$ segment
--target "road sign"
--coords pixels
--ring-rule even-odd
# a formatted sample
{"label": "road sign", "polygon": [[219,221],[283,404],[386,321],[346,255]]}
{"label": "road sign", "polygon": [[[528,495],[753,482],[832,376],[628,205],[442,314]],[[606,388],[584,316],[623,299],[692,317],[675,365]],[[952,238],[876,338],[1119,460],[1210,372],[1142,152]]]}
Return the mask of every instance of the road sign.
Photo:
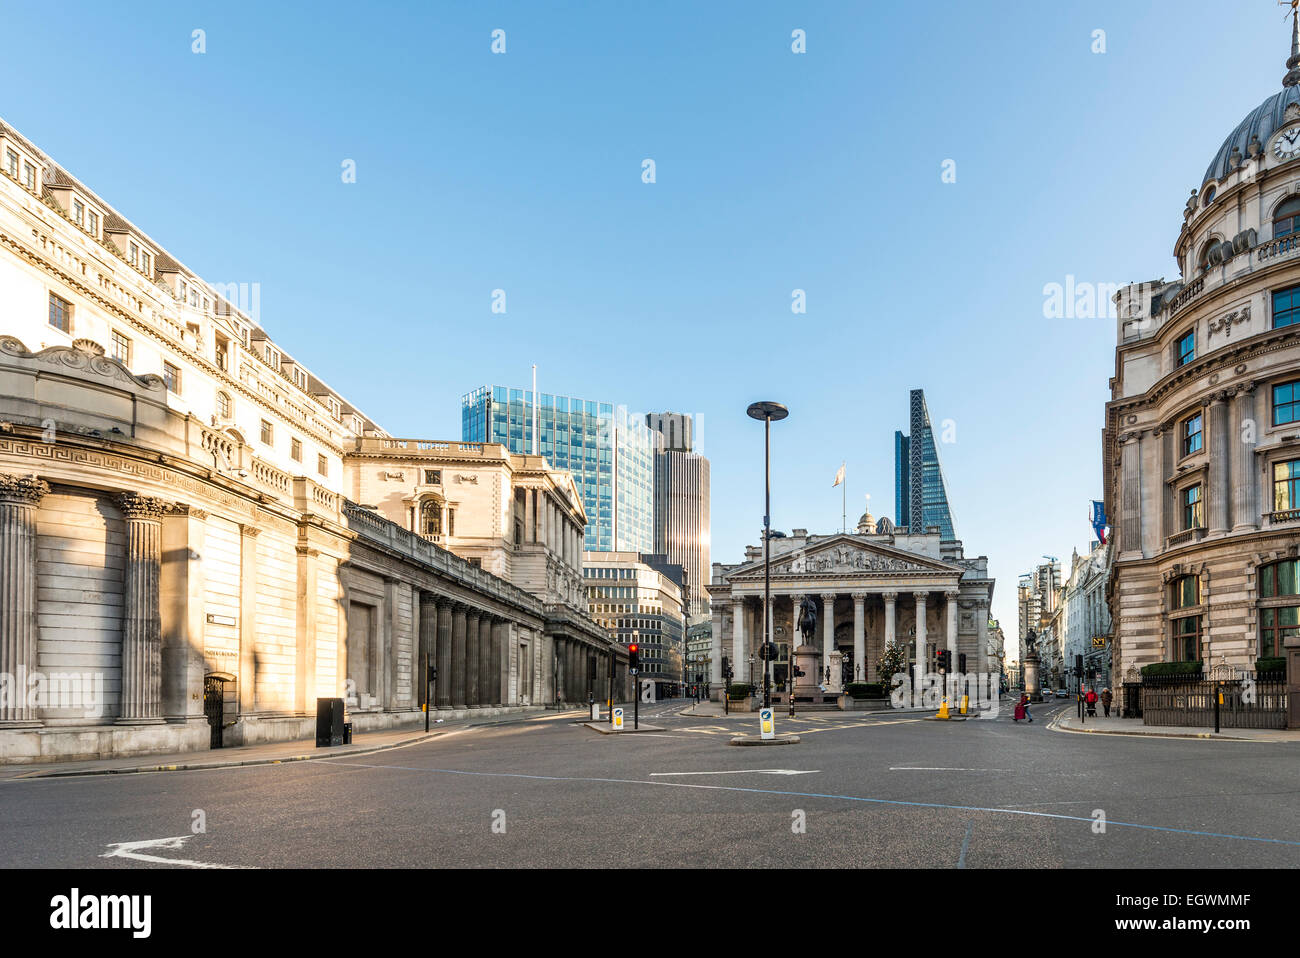
{"label": "road sign", "polygon": [[615,707],[613,710],[613,727],[615,731],[620,731],[623,729],[624,715],[623,709],[620,707]]}
{"label": "road sign", "polygon": [[774,738],[774,710],[769,707],[760,709],[760,717],[761,739],[770,739]]}
{"label": "road sign", "polygon": [[1091,644],[1093,648],[1106,648],[1106,636],[1094,636],[1091,640]]}

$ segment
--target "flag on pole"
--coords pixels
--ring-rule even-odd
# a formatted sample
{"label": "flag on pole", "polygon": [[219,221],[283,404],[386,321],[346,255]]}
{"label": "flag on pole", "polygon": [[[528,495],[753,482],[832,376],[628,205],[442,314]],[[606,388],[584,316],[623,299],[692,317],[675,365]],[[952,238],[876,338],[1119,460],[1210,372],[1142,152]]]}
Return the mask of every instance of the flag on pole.
{"label": "flag on pole", "polygon": [[1092,508],[1091,523],[1095,534],[1100,544],[1105,546],[1106,542],[1106,536],[1105,532],[1107,524],[1106,519],[1104,502],[1092,500]]}
{"label": "flag on pole", "polygon": [[844,481],[845,475],[845,465],[843,462],[836,474],[832,487],[838,486]]}

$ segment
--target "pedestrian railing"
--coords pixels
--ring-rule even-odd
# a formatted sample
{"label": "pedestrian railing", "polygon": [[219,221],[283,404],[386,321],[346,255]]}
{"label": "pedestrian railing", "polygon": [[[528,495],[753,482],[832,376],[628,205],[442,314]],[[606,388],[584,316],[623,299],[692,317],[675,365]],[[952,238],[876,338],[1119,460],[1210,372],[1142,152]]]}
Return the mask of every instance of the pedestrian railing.
{"label": "pedestrian railing", "polygon": [[[1223,699],[1217,704],[1219,728],[1284,729],[1287,725],[1287,687],[1283,673],[1237,674],[1234,679],[1215,681],[1200,677],[1174,676],[1145,676],[1141,682],[1138,710],[1145,725],[1168,726],[1215,727],[1216,700],[1221,693]],[[1125,716],[1129,713],[1128,683],[1125,684]]]}

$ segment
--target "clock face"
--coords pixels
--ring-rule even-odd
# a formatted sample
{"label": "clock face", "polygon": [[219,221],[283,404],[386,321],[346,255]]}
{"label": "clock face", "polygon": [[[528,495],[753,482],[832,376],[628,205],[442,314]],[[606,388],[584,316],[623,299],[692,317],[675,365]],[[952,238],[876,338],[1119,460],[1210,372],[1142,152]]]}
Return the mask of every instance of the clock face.
{"label": "clock face", "polygon": [[1280,159],[1289,159],[1300,156],[1300,126],[1293,126],[1280,133],[1274,143],[1274,153]]}

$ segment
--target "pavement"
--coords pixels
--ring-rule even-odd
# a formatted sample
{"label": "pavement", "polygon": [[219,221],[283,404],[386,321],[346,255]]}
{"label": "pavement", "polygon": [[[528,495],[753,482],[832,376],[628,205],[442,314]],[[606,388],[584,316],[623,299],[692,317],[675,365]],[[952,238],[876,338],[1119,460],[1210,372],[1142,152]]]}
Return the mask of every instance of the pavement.
{"label": "pavement", "polygon": [[1060,731],[1112,735],[1146,736],[1161,738],[1191,738],[1215,740],[1279,743],[1300,743],[1300,729],[1280,730],[1224,728],[1217,734],[1212,728],[1185,726],[1149,726],[1142,724],[1141,720],[1099,716],[1080,719],[1077,714],[1077,706],[1072,704],[1068,710],[1057,715],[1050,727]]}
{"label": "pavement", "polygon": [[427,734],[422,725],[356,734],[350,745],[317,748],[314,738],[273,742],[203,751],[190,751],[155,755],[32,764],[0,765],[0,782],[20,779],[196,770],[283,763],[361,755],[431,740],[442,735],[471,728],[512,722],[557,719],[571,719],[589,714],[584,710],[557,712],[540,707],[492,718],[468,716],[460,719],[448,719],[433,725]]}
{"label": "pavement", "polygon": [[[474,725],[368,754],[332,753],[314,760],[166,772],[0,780],[0,843],[7,867],[136,868],[540,867],[749,868],[1149,868],[1300,868],[1300,765],[1272,743],[1125,735],[1068,734],[1049,727],[1070,705],[1040,705],[1033,725],[1013,723],[1009,715],[950,724],[890,713],[818,713],[776,718],[776,733],[799,735],[800,745],[774,749],[728,747],[737,732],[757,732],[753,714],[734,721],[684,714],[694,702],[643,703],[641,716],[664,730],[629,736],[592,734],[584,710]],[[685,822],[691,841],[676,841]]]}

